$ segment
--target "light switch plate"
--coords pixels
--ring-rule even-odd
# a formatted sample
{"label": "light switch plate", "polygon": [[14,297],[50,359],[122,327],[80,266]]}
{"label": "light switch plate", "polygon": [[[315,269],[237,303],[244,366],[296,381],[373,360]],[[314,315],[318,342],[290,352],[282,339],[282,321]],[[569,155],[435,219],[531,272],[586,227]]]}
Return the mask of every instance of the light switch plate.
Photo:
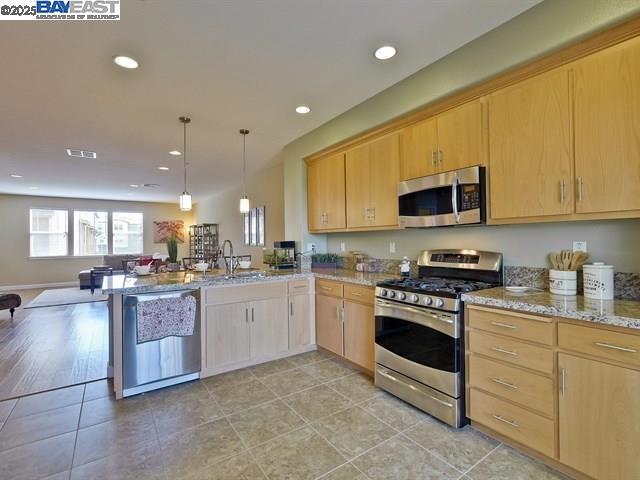
{"label": "light switch plate", "polygon": [[340,244],[340,248],[341,252],[345,252],[346,250],[346,246],[345,242],[341,242]]}
{"label": "light switch plate", "polygon": [[389,244],[389,252],[391,253],[395,253],[396,251],[396,243],[393,241],[392,240]]}
{"label": "light switch plate", "polygon": [[573,241],[573,251],[576,252],[587,252],[587,242],[585,241]]}

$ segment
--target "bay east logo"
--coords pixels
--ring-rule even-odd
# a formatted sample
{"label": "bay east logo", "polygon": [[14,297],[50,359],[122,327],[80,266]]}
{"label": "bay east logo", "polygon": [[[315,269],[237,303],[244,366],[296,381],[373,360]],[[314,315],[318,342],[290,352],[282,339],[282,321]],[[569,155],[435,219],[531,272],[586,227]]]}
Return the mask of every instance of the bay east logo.
{"label": "bay east logo", "polygon": [[120,0],[0,0],[0,20],[120,20]]}
{"label": "bay east logo", "polygon": [[70,0],[66,1],[58,0],[36,0],[36,14],[53,14],[57,13],[66,14],[115,14],[119,9],[119,0]]}

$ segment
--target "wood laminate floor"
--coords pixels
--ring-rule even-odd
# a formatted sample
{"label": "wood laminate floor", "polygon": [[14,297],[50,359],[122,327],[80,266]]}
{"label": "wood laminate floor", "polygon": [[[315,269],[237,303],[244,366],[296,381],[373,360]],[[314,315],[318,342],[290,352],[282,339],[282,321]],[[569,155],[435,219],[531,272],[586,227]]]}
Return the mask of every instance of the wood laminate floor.
{"label": "wood laminate floor", "polygon": [[[0,401],[34,393],[97,380],[105,378],[108,360],[108,310],[106,302],[28,309],[18,308],[12,323],[8,311],[0,311]],[[16,292],[21,295],[24,306],[41,292],[41,288]]]}

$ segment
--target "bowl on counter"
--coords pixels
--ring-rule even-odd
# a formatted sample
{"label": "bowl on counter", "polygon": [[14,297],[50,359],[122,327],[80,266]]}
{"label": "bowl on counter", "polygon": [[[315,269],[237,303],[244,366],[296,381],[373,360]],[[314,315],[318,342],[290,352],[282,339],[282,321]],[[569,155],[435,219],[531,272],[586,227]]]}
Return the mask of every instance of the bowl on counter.
{"label": "bowl on counter", "polygon": [[193,264],[193,266],[194,270],[198,271],[203,272],[207,270],[209,266],[208,262],[198,262],[200,263]]}
{"label": "bowl on counter", "polygon": [[251,261],[249,260],[240,260],[238,264],[240,269],[247,269],[251,268]]}

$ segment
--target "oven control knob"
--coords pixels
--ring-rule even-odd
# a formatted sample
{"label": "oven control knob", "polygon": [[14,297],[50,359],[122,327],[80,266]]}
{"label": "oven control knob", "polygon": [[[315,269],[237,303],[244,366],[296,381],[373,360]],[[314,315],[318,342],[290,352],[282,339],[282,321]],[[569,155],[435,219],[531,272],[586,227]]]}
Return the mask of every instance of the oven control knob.
{"label": "oven control knob", "polygon": [[395,292],[393,291],[389,291],[388,293],[388,297],[390,298],[394,298],[395,296]]}
{"label": "oven control knob", "polygon": [[436,307],[440,308],[444,306],[444,300],[440,299],[437,299],[436,302]]}
{"label": "oven control knob", "polygon": [[419,302],[419,296],[415,294],[414,293],[411,297],[412,302],[417,303]]}
{"label": "oven control knob", "polygon": [[385,289],[382,289],[380,293],[382,295],[380,296],[386,297],[388,293],[389,292]]}
{"label": "oven control knob", "polygon": [[424,302],[425,305],[431,305],[433,303],[433,299],[430,297],[425,297]]}
{"label": "oven control knob", "polygon": [[403,300],[407,299],[406,298],[406,294],[402,292],[398,293],[398,299]]}

